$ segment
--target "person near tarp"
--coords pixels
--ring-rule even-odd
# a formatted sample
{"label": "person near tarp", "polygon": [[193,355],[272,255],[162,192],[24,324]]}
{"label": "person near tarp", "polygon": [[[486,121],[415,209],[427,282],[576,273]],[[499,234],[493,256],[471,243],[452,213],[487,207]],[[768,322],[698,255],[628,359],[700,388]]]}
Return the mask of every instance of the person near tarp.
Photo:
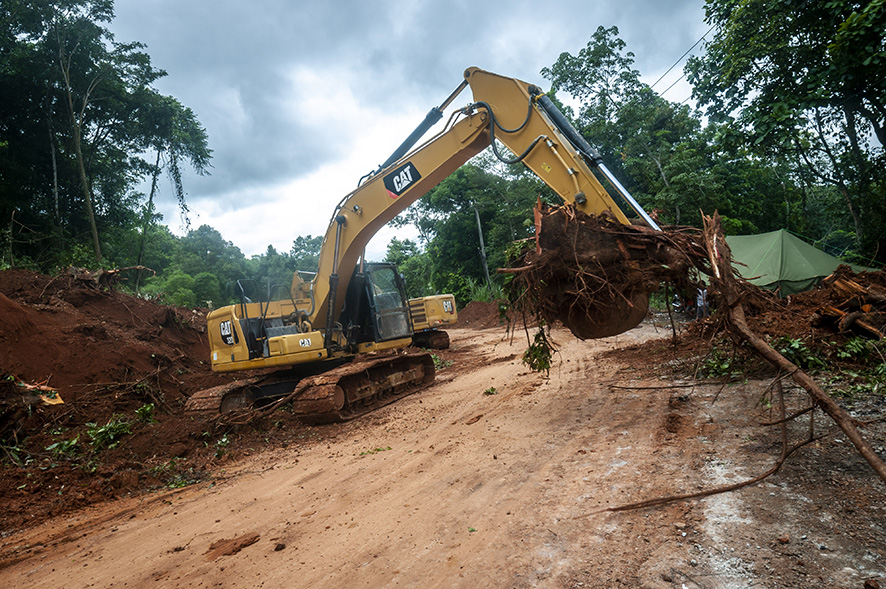
{"label": "person near tarp", "polygon": [[696,298],[696,319],[704,317],[705,319],[709,314],[709,310],[707,298],[707,292],[706,288],[698,288]]}

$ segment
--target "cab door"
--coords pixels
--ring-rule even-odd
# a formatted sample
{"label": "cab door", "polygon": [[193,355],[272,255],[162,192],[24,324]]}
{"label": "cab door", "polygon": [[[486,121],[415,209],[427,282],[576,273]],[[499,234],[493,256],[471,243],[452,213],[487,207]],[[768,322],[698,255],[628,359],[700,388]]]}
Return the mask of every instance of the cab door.
{"label": "cab door", "polygon": [[366,283],[372,318],[372,322],[375,341],[379,342],[409,337],[413,334],[409,317],[408,303],[403,282],[396,267],[392,265],[370,265],[367,269],[368,279]]}

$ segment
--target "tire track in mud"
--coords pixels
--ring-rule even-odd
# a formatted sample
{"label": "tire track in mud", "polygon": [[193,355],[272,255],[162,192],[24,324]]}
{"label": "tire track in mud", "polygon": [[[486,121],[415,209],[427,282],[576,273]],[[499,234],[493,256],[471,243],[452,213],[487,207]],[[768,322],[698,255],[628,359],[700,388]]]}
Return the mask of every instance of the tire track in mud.
{"label": "tire track in mud", "polygon": [[[741,454],[745,423],[722,425],[754,391],[724,395],[713,409],[709,404],[718,387],[691,389],[655,388],[665,383],[641,379],[639,371],[601,352],[633,344],[650,335],[649,330],[596,342],[582,342],[556,331],[561,353],[549,378],[528,372],[519,360],[524,340],[509,342],[499,330],[462,330],[453,333],[452,365],[435,386],[336,429],[321,441],[259,454],[243,462],[220,486],[195,488],[120,516],[96,514],[62,545],[47,543],[44,550],[0,571],[0,584],[19,587],[88,586],[121,587],[160,582],[167,586],[456,587],[721,587],[748,582],[796,548],[792,543],[780,553],[766,546],[766,534],[774,535],[773,513],[761,533],[760,508],[749,498],[769,494],[769,486],[736,496],[738,515],[753,522],[711,531],[717,516],[714,501],[681,502],[652,509],[620,513],[600,512],[603,508],[693,490],[712,483],[710,464],[743,464],[749,472],[767,460],[764,443],[750,459]],[[218,541],[257,536],[259,540],[209,562],[205,553]],[[750,542],[758,542],[770,560],[755,564]],[[728,569],[733,550],[744,565]],[[54,523],[54,530],[63,529],[71,519]]]}

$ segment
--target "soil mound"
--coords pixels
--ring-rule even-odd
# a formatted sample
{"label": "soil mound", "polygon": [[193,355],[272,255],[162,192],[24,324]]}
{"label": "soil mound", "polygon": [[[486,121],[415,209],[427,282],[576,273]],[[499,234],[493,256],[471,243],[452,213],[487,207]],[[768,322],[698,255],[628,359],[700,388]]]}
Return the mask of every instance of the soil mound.
{"label": "soil mound", "polygon": [[[181,416],[183,404],[192,392],[232,379],[210,372],[204,311],[177,308],[90,286],[70,275],[51,277],[24,270],[0,271],[0,441],[2,464],[0,471],[0,493],[7,499],[0,511],[5,530],[88,503],[127,492],[147,483],[165,484],[181,473],[169,461],[203,445],[199,437],[206,427]],[[63,404],[49,405],[41,401],[34,384],[55,388]]]}
{"label": "soil mound", "polygon": [[0,328],[0,368],[27,382],[40,382],[58,389],[66,404],[77,406],[87,404],[104,395],[97,388],[97,383],[110,387],[148,385],[150,389],[124,397],[118,395],[112,410],[127,410],[130,402],[151,402],[171,408],[177,407],[192,392],[213,378],[208,365],[208,346],[204,333],[205,313],[199,310],[190,311],[158,304],[114,291],[102,291],[84,286],[67,277],[52,278],[23,270],[0,271],[0,312],[4,316]]}
{"label": "soil mound", "polygon": [[472,301],[466,305],[463,309],[458,312],[458,322],[455,327],[462,326],[482,329],[496,327],[505,325],[506,320],[501,317],[499,303],[495,302],[488,302]]}

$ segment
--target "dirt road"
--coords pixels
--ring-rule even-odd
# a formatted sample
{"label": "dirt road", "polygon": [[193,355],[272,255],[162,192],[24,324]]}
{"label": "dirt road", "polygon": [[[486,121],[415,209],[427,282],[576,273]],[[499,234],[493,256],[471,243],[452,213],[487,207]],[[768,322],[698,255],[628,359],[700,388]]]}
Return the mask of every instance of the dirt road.
{"label": "dirt road", "polygon": [[666,333],[646,324],[621,336],[599,341],[577,341],[565,332],[554,332],[561,352],[549,378],[528,372],[519,360],[526,340],[510,343],[499,329],[453,331],[452,365],[440,371],[436,385],[352,423],[305,430],[304,443],[277,451],[256,453],[206,484],[109,503],[2,539],[0,586],[17,587],[480,587],[864,587],[865,580],[886,586],[886,490],[835,436],[801,452],[781,473],[754,487],[732,493],[650,509],[617,513],[599,511],[605,507],[742,480],[766,470],[778,454],[779,435],[756,425],[763,415],[754,409],[763,384],[752,382],[728,386],[649,380],[649,366],[627,347]]}

